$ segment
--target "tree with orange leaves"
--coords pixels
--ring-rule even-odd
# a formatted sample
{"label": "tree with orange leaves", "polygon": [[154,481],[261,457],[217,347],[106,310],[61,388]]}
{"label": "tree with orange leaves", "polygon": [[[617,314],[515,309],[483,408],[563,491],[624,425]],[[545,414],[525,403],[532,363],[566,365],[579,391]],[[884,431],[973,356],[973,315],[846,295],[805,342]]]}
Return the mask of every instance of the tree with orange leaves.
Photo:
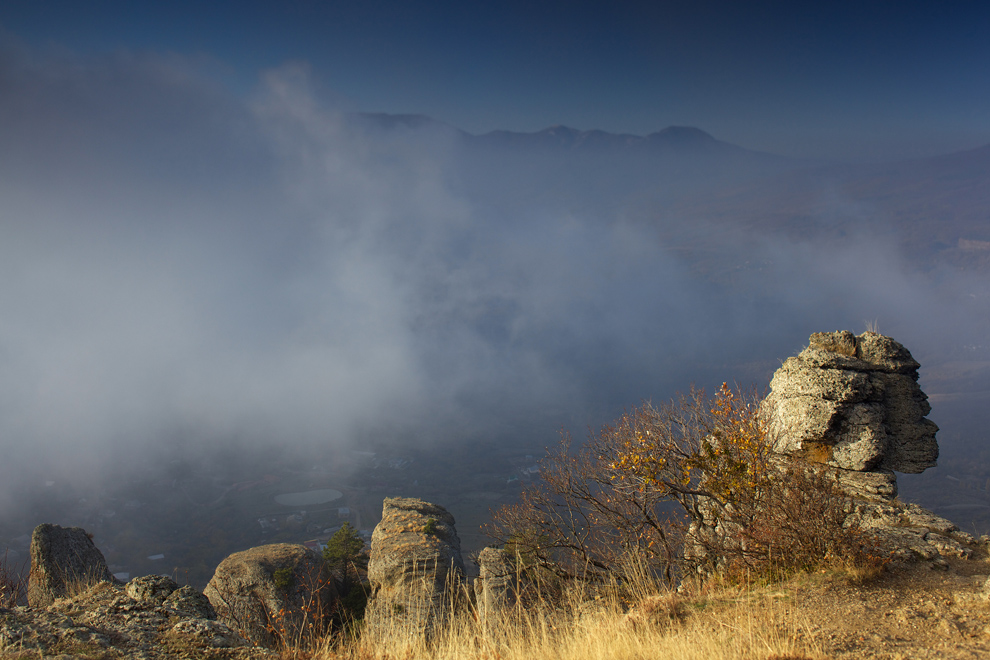
{"label": "tree with orange leaves", "polygon": [[776,454],[755,394],[734,391],[724,383],[712,397],[698,389],[658,407],[648,402],[629,411],[591,437],[588,443],[573,452],[568,434],[541,465],[541,480],[524,490],[518,503],[497,510],[489,533],[533,568],[537,567],[565,578],[605,579],[631,557],[673,580],[679,565],[760,568],[767,566],[806,567],[829,557],[858,552],[862,540],[855,529],[844,528],[847,500],[818,467]]}

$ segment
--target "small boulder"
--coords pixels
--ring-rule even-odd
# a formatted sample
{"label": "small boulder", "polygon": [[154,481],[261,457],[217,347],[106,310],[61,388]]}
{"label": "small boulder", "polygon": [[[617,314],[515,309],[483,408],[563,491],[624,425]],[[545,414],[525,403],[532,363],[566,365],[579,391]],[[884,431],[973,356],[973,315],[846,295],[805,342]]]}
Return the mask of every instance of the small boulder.
{"label": "small boulder", "polygon": [[187,585],[180,587],[177,582],[168,576],[158,575],[148,575],[136,578],[127,583],[124,590],[127,595],[137,601],[162,606],[173,615],[184,618],[192,618],[212,620],[216,619],[216,613],[209,600],[202,593]]}
{"label": "small boulder", "polygon": [[293,640],[305,629],[306,633],[321,634],[328,623],[336,597],[333,581],[322,557],[305,546],[292,544],[271,544],[235,553],[222,561],[203,592],[216,612],[218,620],[254,643],[272,649],[281,642]]}
{"label": "small boulder", "polygon": [[213,620],[217,618],[215,610],[205,595],[190,586],[186,585],[172,591],[163,602],[164,608],[178,617],[186,618]]}
{"label": "small boulder", "polygon": [[160,605],[179,587],[178,583],[170,577],[162,575],[148,575],[136,578],[127,583],[124,589],[126,594],[135,600],[152,602]]}
{"label": "small boulder", "polygon": [[51,524],[41,524],[33,530],[30,550],[31,562],[28,586],[28,604],[33,607],[46,607],[56,600],[96,582],[116,582],[109,570],[104,557],[85,530],[79,527],[66,528]]}

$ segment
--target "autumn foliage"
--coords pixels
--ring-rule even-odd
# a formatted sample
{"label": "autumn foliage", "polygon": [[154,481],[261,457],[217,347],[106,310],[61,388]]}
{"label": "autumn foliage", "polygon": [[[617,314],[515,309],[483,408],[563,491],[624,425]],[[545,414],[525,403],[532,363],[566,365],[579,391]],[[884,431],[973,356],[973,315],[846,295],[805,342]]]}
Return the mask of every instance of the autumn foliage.
{"label": "autumn foliage", "polygon": [[538,567],[562,578],[609,579],[633,556],[656,574],[671,580],[688,572],[721,570],[771,572],[813,567],[831,561],[869,562],[877,559],[869,538],[854,526],[845,526],[849,503],[822,467],[774,453],[774,441],[759,411],[759,396],[735,391],[724,384],[712,397],[697,389],[659,408],[650,403],[634,408],[592,436],[587,443],[575,450],[567,433],[542,464],[542,480],[523,491],[519,503],[497,511],[491,532],[529,567]]}

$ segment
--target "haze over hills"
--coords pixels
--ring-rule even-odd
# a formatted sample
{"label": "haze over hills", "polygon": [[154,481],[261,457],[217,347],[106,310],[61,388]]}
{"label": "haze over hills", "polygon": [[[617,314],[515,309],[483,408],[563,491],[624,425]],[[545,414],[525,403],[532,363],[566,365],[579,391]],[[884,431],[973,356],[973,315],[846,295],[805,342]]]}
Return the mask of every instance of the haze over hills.
{"label": "haze over hills", "polygon": [[[502,170],[527,169],[537,158],[541,184],[556,180],[549,168],[563,170],[572,186],[576,177],[609,182],[611,197],[624,194],[622,180],[631,194],[647,195],[641,208],[631,205],[625,209],[649,219],[659,201],[672,206],[663,212],[679,214],[685,222],[722,222],[755,234],[775,233],[797,239],[815,237],[834,241],[863,226],[895,234],[912,259],[930,269],[947,260],[963,268],[983,264],[985,252],[977,244],[990,239],[987,210],[990,206],[990,145],[928,158],[871,164],[843,164],[794,159],[751,150],[718,140],[699,128],[674,126],[643,136],[553,126],[530,134],[499,130],[480,135],[472,135],[422,115],[392,115],[381,113],[360,113],[350,119],[384,129],[448,133],[467,150],[480,150],[482,162],[470,163],[488,174],[502,156]],[[582,199],[582,187],[573,186],[574,199]],[[832,205],[827,218],[821,215],[822,207]]]}
{"label": "haze over hills", "polygon": [[[338,524],[339,507],[368,530],[385,495],[421,495],[452,510],[468,550],[485,543],[477,528],[492,507],[509,500],[562,426],[578,436],[644,399],[664,400],[694,384],[709,389],[725,381],[764,387],[777,365],[818,331],[862,328],[874,319],[921,362],[921,387],[932,396],[942,449],[941,468],[901,481],[903,494],[931,507],[970,507],[952,519],[990,531],[990,457],[979,453],[990,381],[988,254],[990,148],[878,165],[824,163],[778,157],[721,142],[700,129],[671,127],[644,137],[553,127],[530,134],[499,131],[475,136],[420,115],[339,114],[273,84],[272,94],[253,108],[230,107],[136,122],[128,128],[99,111],[69,117],[10,112],[0,157],[2,211],[13,229],[2,247],[8,316],[0,337],[7,350],[3,434],[18,441],[4,463],[0,543],[14,547],[37,522],[91,527],[121,570],[150,571],[158,553],[199,581],[226,552],[266,540],[304,540]],[[275,495],[334,488],[345,496],[339,503],[295,512],[276,504]],[[86,135],[86,150],[65,139],[35,144],[23,135]],[[179,86],[174,107],[195,107],[201,91]],[[77,90],[59,90],[57,108],[78,107]]]}
{"label": "haze over hills", "polygon": [[[696,127],[670,127],[644,137],[554,126],[531,134],[497,130],[477,137],[422,116],[364,115],[357,119],[393,131],[449,134],[460,151],[451,177],[472,200],[483,200],[496,223],[541,209],[565,209],[572,216],[646,232],[661,250],[676,257],[698,278],[713,287],[705,294],[727,305],[728,317],[718,322],[738,323],[725,296],[736,296],[777,322],[784,289],[817,291],[825,296],[822,306],[804,311],[827,325],[840,309],[865,294],[877,310],[915,306],[926,319],[904,329],[907,337],[930,334],[913,349],[921,357],[926,388],[936,405],[934,416],[942,426],[944,470],[903,479],[905,494],[918,484],[917,496],[934,497],[943,506],[962,506],[984,526],[990,523],[990,499],[985,482],[982,493],[940,489],[943,472],[970,473],[971,485],[990,477],[985,461],[968,462],[973,455],[983,456],[979,439],[990,388],[990,353],[984,320],[990,307],[986,282],[990,262],[990,145],[934,157],[873,164],[848,164],[784,158],[721,142]],[[746,360],[766,349],[753,337],[736,357],[713,349],[710,358],[748,363],[725,377],[764,383],[776,361]],[[692,355],[694,375],[684,374],[682,384],[727,367],[714,367],[698,347]],[[805,259],[813,274],[795,264],[794,259]],[[615,393],[624,385],[605,377]],[[639,373],[637,382],[646,382],[649,376]],[[624,370],[630,379],[637,369]],[[502,323],[497,315],[487,321]]]}

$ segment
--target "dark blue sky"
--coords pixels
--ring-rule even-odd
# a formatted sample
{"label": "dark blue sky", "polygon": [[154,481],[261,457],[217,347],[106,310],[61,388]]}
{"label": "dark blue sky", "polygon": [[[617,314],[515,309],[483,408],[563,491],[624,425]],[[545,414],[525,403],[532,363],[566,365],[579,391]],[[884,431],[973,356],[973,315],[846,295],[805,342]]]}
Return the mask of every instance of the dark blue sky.
{"label": "dark blue sky", "polygon": [[348,110],[425,113],[474,133],[501,128],[531,132],[553,124],[644,134],[671,125],[696,125],[726,140],[754,148],[791,154],[878,158],[934,153],[990,143],[990,4],[983,2],[521,2],[267,1],[142,3],[113,1],[5,0],[0,6],[0,26],[30,47],[63,47],[80,54],[126,51],[178,55],[199,59],[238,91],[250,90],[262,70],[292,61],[308,62],[320,92]]}

